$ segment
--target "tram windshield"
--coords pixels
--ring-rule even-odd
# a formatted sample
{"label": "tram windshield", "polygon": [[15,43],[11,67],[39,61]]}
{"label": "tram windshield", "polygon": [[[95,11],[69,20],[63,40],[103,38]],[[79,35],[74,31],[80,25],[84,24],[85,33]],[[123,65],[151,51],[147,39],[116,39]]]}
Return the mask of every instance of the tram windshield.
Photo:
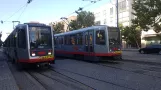
{"label": "tram windshield", "polygon": [[109,45],[120,45],[120,32],[118,28],[115,28],[111,27],[110,29],[110,26],[108,30],[109,40]]}
{"label": "tram windshield", "polygon": [[29,27],[29,32],[30,46],[31,49],[39,49],[44,48],[42,49],[47,48],[52,48],[52,41],[51,28],[49,27]]}

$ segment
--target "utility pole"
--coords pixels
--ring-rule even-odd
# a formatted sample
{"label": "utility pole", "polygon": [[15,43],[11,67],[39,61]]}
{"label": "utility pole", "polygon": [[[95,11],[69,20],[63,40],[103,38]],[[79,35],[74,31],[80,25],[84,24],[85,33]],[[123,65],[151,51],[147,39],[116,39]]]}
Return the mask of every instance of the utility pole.
{"label": "utility pole", "polygon": [[116,6],[117,18],[117,26],[119,29],[119,19],[118,6],[118,0],[116,0]]}

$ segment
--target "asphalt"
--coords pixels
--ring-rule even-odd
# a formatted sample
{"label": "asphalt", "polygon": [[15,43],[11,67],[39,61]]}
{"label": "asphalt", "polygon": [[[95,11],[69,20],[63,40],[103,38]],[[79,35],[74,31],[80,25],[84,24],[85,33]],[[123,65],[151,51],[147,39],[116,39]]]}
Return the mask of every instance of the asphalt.
{"label": "asphalt", "polygon": [[131,50],[127,51],[123,51],[122,56],[123,54],[123,60],[122,61],[132,62],[137,63],[147,64],[156,65],[161,65],[161,55],[155,54],[140,54],[137,50],[129,51]]}

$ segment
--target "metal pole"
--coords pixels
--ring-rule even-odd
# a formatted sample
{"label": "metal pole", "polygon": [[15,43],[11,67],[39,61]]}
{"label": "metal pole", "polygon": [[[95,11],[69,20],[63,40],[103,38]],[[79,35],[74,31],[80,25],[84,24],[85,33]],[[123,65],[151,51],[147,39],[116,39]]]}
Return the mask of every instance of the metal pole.
{"label": "metal pole", "polygon": [[15,26],[14,25],[15,22],[19,22],[17,23],[20,24],[20,21],[12,21],[13,25],[13,30]]}
{"label": "metal pole", "polygon": [[13,30],[14,28],[14,21],[13,23]]}
{"label": "metal pole", "polygon": [[118,6],[118,0],[116,0],[116,4],[117,16],[117,27],[119,27],[119,19]]}

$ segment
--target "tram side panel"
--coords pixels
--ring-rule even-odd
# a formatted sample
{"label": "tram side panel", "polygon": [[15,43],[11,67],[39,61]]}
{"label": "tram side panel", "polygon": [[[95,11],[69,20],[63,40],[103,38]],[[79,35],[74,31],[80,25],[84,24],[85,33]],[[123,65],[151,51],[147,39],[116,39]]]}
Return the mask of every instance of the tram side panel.
{"label": "tram side panel", "polygon": [[[99,60],[99,57],[114,57],[120,55],[117,50],[110,51],[111,47],[110,49],[109,42],[108,31],[107,27],[102,26],[98,28],[97,27],[91,30],[92,29],[87,30],[89,29],[82,31],[84,32],[78,32],[78,33],[76,31],[75,33],[58,36],[56,36],[57,40],[56,38],[56,46],[55,51],[56,49],[56,54],[60,56],[75,57],[77,57],[83,55],[84,57],[84,59],[90,59],[95,60],[93,59]],[[84,33],[83,34],[83,38],[82,36],[83,41],[81,45],[78,45],[77,41],[78,37],[73,40],[72,41],[72,36],[76,35],[79,33]],[[61,39],[64,37],[66,37],[63,39],[68,39],[70,43],[66,43],[66,40]],[[69,36],[69,40],[67,37],[65,36]],[[75,42],[74,44],[72,43],[73,41]],[[117,46],[116,48],[118,49]],[[65,42],[62,42],[63,41]]]}
{"label": "tram side panel", "polygon": [[18,60],[18,62],[29,62],[27,60],[29,59],[28,52],[28,45],[27,40],[28,42],[27,36],[28,38],[27,34],[27,30],[25,26],[21,29],[18,29],[19,34],[18,32],[17,43],[17,47],[18,47],[15,53],[18,54],[16,56]]}

